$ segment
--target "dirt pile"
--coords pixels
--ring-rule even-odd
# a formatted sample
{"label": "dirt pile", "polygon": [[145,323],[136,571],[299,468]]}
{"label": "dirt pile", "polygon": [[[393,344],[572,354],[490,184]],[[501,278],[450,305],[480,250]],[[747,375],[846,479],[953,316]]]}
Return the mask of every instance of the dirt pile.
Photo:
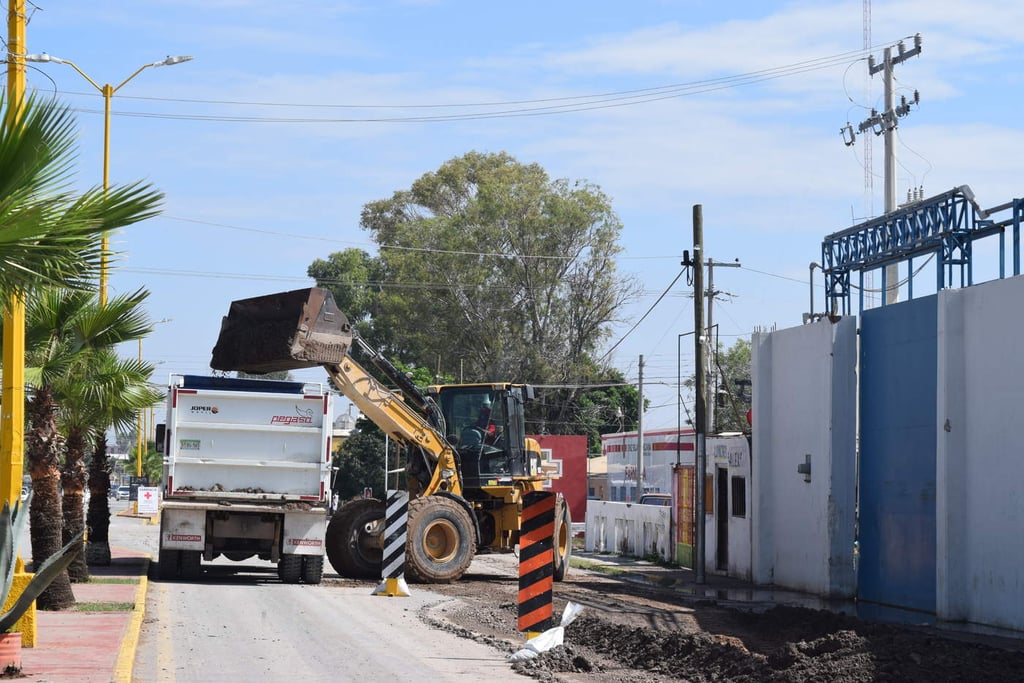
{"label": "dirt pile", "polygon": [[[621,582],[593,572],[575,570],[568,580],[555,586],[557,614],[568,600],[584,605],[584,612],[565,630],[565,644],[529,660],[513,663],[514,670],[541,681],[609,683],[710,682],[901,681],[934,683],[944,681],[1019,681],[1024,679],[1024,641],[955,634],[933,629],[872,623],[832,612],[780,606],[758,612],[689,599],[671,591]],[[515,631],[517,580],[469,573],[462,581],[439,590],[460,600],[446,605],[436,624],[512,652],[524,643],[523,635]]]}

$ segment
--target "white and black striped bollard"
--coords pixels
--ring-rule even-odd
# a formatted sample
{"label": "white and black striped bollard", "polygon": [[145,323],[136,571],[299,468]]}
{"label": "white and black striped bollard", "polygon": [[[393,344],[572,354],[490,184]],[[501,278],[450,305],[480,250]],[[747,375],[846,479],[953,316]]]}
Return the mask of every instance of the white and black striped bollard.
{"label": "white and black striped bollard", "polygon": [[404,577],[404,572],[408,519],[408,493],[404,491],[390,490],[387,495],[385,522],[385,539],[382,557],[382,582],[374,591],[373,595],[399,596],[408,597],[410,593]]}

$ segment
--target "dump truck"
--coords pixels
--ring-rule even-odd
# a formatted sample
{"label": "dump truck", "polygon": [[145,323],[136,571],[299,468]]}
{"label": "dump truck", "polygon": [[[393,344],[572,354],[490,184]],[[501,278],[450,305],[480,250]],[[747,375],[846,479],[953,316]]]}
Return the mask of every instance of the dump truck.
{"label": "dump truck", "polygon": [[[211,368],[258,373],[322,366],[335,387],[401,448],[405,486],[409,494],[405,574],[412,582],[443,583],[460,579],[477,552],[513,552],[519,543],[524,495],[543,490],[550,479],[544,468],[539,444],[525,434],[525,405],[535,397],[532,385],[503,382],[431,386],[421,389],[357,334],[327,289],[315,287],[232,301],[212,354]],[[352,578],[381,578],[386,502],[371,497],[346,503],[338,508],[329,522],[325,537],[327,557],[338,574]],[[571,521],[569,507],[561,494],[556,494],[553,539],[553,577],[560,582],[568,572],[571,553]],[[375,376],[356,361],[353,352],[377,371]]]}
{"label": "dump truck", "polygon": [[168,388],[167,417],[163,430],[164,466],[164,499],[160,516],[160,536],[157,572],[161,579],[196,579],[202,574],[202,562],[221,557],[240,562],[255,557],[276,563],[279,578],[286,583],[320,584],[323,573],[327,514],[330,491],[333,395],[323,383],[245,379],[172,374]]}

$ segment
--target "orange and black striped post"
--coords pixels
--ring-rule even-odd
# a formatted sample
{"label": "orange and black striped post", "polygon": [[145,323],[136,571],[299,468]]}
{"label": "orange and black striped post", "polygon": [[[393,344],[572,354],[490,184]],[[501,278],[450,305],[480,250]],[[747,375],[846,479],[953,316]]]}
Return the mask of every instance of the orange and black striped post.
{"label": "orange and black striped post", "polygon": [[553,542],[556,495],[552,492],[531,492],[524,496],[520,535],[519,587],[518,600],[518,630],[527,633],[528,640],[550,628],[553,611]]}

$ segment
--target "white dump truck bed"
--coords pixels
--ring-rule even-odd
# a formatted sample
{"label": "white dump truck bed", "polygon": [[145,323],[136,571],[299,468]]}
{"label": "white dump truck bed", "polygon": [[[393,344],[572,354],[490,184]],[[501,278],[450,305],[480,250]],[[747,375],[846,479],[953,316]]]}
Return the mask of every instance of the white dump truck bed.
{"label": "white dump truck bed", "polygon": [[331,457],[332,398],[320,383],[285,382],[182,375],[172,375],[165,436],[165,471],[166,499],[219,500],[243,502],[277,502],[300,501],[316,504],[326,503],[329,496]]}

